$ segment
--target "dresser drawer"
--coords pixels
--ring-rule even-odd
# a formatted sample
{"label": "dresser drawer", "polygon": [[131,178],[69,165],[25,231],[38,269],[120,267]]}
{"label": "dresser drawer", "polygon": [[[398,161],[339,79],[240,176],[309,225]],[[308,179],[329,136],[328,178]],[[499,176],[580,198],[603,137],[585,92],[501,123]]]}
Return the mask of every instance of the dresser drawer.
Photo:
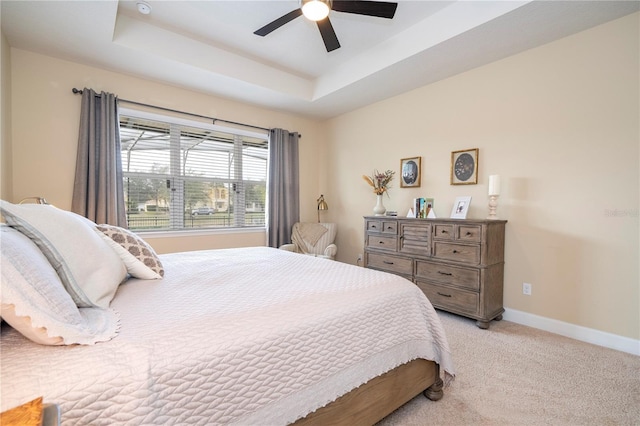
{"label": "dresser drawer", "polygon": [[431,283],[427,283],[422,281],[416,281],[416,283],[435,307],[456,313],[473,315],[477,315],[479,308],[479,293],[472,292],[460,289],[456,289]]}
{"label": "dresser drawer", "polygon": [[433,251],[433,256],[438,259],[451,260],[463,263],[474,264],[479,264],[480,260],[480,245],[467,245],[444,242],[434,242]]}
{"label": "dresser drawer", "polygon": [[413,261],[411,258],[407,258],[370,252],[367,257],[367,263],[365,266],[407,276],[411,276],[413,272]]}
{"label": "dresser drawer", "polygon": [[367,220],[367,232],[376,232],[397,235],[397,221],[373,220]]}
{"label": "dresser drawer", "polygon": [[454,225],[450,224],[435,224],[433,227],[433,235],[434,239],[443,240],[454,240]]}
{"label": "dresser drawer", "polygon": [[366,242],[366,248],[384,249],[390,251],[396,251],[397,241],[396,237],[376,235],[367,235]]}
{"label": "dresser drawer", "polygon": [[460,225],[457,229],[456,239],[460,241],[479,242],[481,241],[482,234],[480,226],[470,225]]}
{"label": "dresser drawer", "polygon": [[366,227],[367,231],[374,232],[382,232],[382,221],[380,220],[367,220],[366,223]]}
{"label": "dresser drawer", "polygon": [[382,232],[385,233],[397,235],[397,227],[398,226],[397,222],[393,221],[383,221],[382,224]]}
{"label": "dresser drawer", "polygon": [[423,279],[427,281],[434,281],[466,288],[473,291],[479,291],[480,285],[480,271],[477,269],[463,268],[430,261],[417,260],[415,274],[416,279]]}

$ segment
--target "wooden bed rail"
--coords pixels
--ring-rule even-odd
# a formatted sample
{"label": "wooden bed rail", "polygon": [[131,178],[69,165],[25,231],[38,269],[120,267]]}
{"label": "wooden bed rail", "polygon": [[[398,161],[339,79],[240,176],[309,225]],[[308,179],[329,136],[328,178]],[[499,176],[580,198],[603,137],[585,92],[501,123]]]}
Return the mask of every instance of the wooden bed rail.
{"label": "wooden bed rail", "polygon": [[437,401],[443,397],[443,382],[440,376],[438,363],[422,359],[416,359],[373,379],[294,423],[295,426],[323,425],[369,426],[374,424],[388,415],[422,392],[430,400]]}

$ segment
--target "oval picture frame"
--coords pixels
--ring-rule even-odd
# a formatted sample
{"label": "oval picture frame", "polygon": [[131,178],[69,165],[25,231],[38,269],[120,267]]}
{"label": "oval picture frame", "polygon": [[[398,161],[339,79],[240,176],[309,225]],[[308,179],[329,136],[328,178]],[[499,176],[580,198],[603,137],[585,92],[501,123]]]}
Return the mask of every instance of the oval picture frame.
{"label": "oval picture frame", "polygon": [[421,157],[413,157],[401,159],[400,168],[400,188],[406,188],[421,187]]}

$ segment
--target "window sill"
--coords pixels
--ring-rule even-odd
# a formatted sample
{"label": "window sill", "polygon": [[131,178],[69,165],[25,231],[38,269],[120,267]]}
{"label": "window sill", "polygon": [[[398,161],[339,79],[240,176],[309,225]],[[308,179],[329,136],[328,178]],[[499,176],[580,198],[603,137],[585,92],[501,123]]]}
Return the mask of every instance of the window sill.
{"label": "window sill", "polygon": [[163,238],[188,237],[228,234],[243,234],[266,233],[266,227],[248,227],[246,228],[234,228],[212,229],[193,230],[157,231],[138,231],[140,232],[132,231],[144,239]]}

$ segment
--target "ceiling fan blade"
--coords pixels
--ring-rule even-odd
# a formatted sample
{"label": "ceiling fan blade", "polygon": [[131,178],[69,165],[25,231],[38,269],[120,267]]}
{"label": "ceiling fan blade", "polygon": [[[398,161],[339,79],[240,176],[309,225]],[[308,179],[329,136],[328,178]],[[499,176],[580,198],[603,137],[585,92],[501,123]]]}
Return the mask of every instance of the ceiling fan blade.
{"label": "ceiling fan blade", "polygon": [[254,32],[254,34],[261,36],[265,36],[301,15],[302,15],[302,9],[297,9],[292,11],[287,14],[282,16]]}
{"label": "ceiling fan blade", "polygon": [[342,12],[358,14],[384,18],[391,19],[394,17],[398,4],[394,2],[375,1],[363,0],[349,0],[345,1],[335,0],[332,3],[332,10]]}
{"label": "ceiling fan blade", "polygon": [[324,42],[327,52],[330,52],[339,48],[340,48],[340,44],[337,38],[336,34],[330,21],[328,17],[320,21],[317,21],[318,28],[320,32]]}

